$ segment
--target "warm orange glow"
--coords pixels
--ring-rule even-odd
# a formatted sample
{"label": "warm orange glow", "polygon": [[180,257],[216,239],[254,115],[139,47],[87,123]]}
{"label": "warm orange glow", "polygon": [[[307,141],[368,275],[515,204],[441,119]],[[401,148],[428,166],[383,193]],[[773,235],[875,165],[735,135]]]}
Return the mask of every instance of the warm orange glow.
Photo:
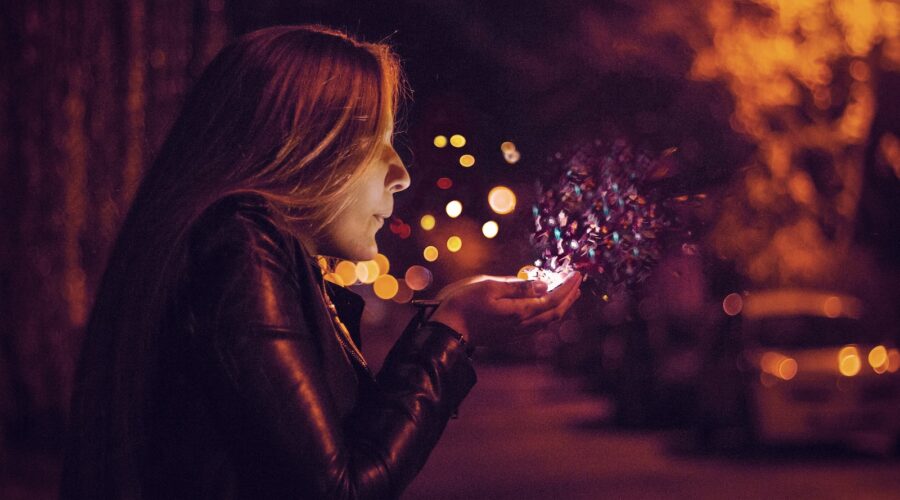
{"label": "warm orange glow", "polygon": [[423,251],[423,256],[425,260],[429,262],[433,262],[437,260],[439,256],[439,250],[434,246],[427,246]]}
{"label": "warm orange glow", "polygon": [[727,295],[723,301],[723,309],[726,314],[730,316],[734,316],[740,313],[743,307],[743,299],[740,294],[736,293],[732,293]]}
{"label": "warm orange glow", "polygon": [[357,266],[353,262],[347,261],[340,261],[335,267],[334,273],[340,277],[344,284],[345,287],[353,284],[357,281]]}
{"label": "warm orange glow", "polygon": [[420,220],[420,224],[423,229],[427,231],[432,230],[435,226],[436,222],[435,217],[429,214],[425,214]]}
{"label": "warm orange glow", "polygon": [[459,134],[455,134],[450,137],[449,141],[452,146],[456,148],[462,148],[466,143],[465,137]]}
{"label": "warm orange glow", "polygon": [[340,286],[344,287],[346,285],[344,281],[341,276],[335,273],[328,273],[323,276],[325,280]]}
{"label": "warm orange glow", "polygon": [[509,152],[516,151],[516,147],[514,143],[510,141],[506,141],[502,143],[501,144],[500,148],[503,153],[507,153]]}
{"label": "warm orange glow", "polygon": [[780,363],[785,357],[779,353],[773,352],[767,352],[763,354],[760,360],[760,367],[762,371],[768,373],[773,374],[777,372]]}
{"label": "warm orange glow", "polygon": [[378,276],[384,275],[388,273],[390,269],[390,262],[388,258],[384,255],[379,252],[374,259],[374,260],[378,266]]}
{"label": "warm orange glow", "polygon": [[[751,159],[741,184],[727,197],[713,233],[712,242],[719,254],[736,262],[741,272],[755,282],[807,282],[837,272],[842,251],[852,243],[863,181],[865,149],[876,109],[877,68],[897,68],[900,62],[900,6],[893,0],[711,0],[704,2],[706,33],[696,33],[694,24],[672,24],[696,52],[689,75],[696,80],[716,80],[726,85],[734,99],[734,110],[728,124],[756,145],[758,153]],[[823,155],[838,192],[821,191],[810,175],[810,165],[798,160],[812,150]],[[761,213],[772,219],[785,222],[759,225]],[[820,222],[823,215],[831,220],[827,234]],[[800,217],[780,217],[782,212]],[[756,216],[746,217],[748,207]]]}
{"label": "warm orange glow", "polygon": [[856,375],[860,372],[862,365],[857,347],[852,345],[850,346],[846,346],[840,350],[838,357],[838,364],[839,370],[842,375],[850,377]]}
{"label": "warm orange glow", "polygon": [[785,358],[779,363],[777,371],[777,375],[784,380],[789,380],[793,379],[796,375],[798,371],[798,365],[796,361],[792,358]]}
{"label": "warm orange glow", "polygon": [[475,157],[470,154],[465,154],[459,157],[459,163],[462,167],[469,168],[475,165]]}
{"label": "warm orange glow", "polygon": [[893,373],[897,372],[900,368],[900,350],[893,348],[888,350],[888,364],[887,368],[888,372]]}
{"label": "warm orange glow", "polygon": [[361,261],[356,264],[356,276],[359,281],[365,284],[372,284],[379,276],[379,272],[380,270],[378,265],[373,259],[368,261]]}
{"label": "warm orange glow", "polygon": [[842,308],[842,304],[841,299],[835,296],[831,296],[826,299],[823,304],[823,311],[826,316],[830,318],[836,318],[841,316]]}
{"label": "warm orange glow", "polygon": [[392,275],[386,274],[378,277],[373,284],[373,291],[376,296],[384,300],[389,300],[396,296],[399,290],[398,281]]}
{"label": "warm orange glow", "polygon": [[462,245],[462,239],[458,236],[451,236],[447,241],[447,248],[452,252],[457,252],[461,249]]}
{"label": "warm orange glow", "polygon": [[486,238],[491,239],[495,237],[498,233],[499,229],[499,225],[494,221],[488,221],[483,224],[482,229],[483,234]]}
{"label": "warm orange glow", "polygon": [[443,148],[447,146],[448,142],[448,140],[446,136],[442,135],[438,135],[434,137],[434,141],[433,142],[435,147],[439,148]]}
{"label": "warm orange glow", "polygon": [[512,151],[503,153],[504,159],[507,163],[512,164],[516,164],[521,158],[521,154],[517,149]]}
{"label": "warm orange glow", "polygon": [[461,214],[463,207],[460,201],[457,200],[453,200],[446,204],[446,212],[449,217],[454,218],[458,217]]}
{"label": "warm orange glow", "polygon": [[519,269],[517,273],[517,278],[520,279],[526,280],[530,277],[528,273],[534,269],[535,269],[535,266],[531,265],[526,265]]}
{"label": "warm orange glow", "polygon": [[868,362],[875,372],[880,374],[886,372],[889,366],[889,359],[887,350],[884,346],[880,345],[873,348],[869,353],[868,358]]}
{"label": "warm orange glow", "polygon": [[431,283],[432,279],[432,273],[425,267],[417,265],[413,265],[406,270],[405,277],[406,285],[411,289],[415,291],[425,290]]}
{"label": "warm orange glow", "polygon": [[891,167],[895,176],[900,180],[900,139],[890,132],[886,132],[881,137],[879,141],[878,153],[881,160]]}
{"label": "warm orange glow", "polygon": [[512,190],[505,186],[496,186],[489,191],[488,198],[488,202],[493,211],[501,215],[511,213],[516,208],[516,196]]}

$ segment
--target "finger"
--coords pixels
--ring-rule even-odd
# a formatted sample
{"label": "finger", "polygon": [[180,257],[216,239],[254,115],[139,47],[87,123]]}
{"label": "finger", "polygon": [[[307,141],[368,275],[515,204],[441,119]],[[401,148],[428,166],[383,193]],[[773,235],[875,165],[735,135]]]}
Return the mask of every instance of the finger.
{"label": "finger", "polygon": [[494,297],[501,299],[512,299],[541,297],[547,294],[548,287],[547,283],[537,280],[524,280],[516,278],[504,278],[500,280],[496,280],[495,285]]}
{"label": "finger", "polygon": [[528,318],[521,323],[521,327],[528,327],[536,325],[545,326],[552,322],[562,319],[571,306],[581,295],[580,289],[576,288],[565,295],[562,301],[554,307],[550,309]]}
{"label": "finger", "polygon": [[581,281],[581,273],[574,273],[556,289],[540,298],[527,301],[517,301],[516,307],[520,307],[519,314],[522,319],[527,319],[552,309],[556,307],[564,301],[573,290],[577,290]]}

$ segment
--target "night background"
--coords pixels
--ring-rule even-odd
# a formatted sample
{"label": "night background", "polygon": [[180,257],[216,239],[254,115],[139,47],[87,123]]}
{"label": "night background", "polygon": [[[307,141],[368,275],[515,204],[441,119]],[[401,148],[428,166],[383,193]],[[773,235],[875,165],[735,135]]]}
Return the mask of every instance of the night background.
{"label": "night background", "polygon": [[[133,0],[3,2],[0,20],[0,157],[0,497],[53,498],[71,385],[84,325],[112,243],[145,168],[150,164],[193,81],[222,46],[243,33],[271,25],[321,23],[371,41],[388,41],[400,55],[411,92],[401,115],[397,148],[410,170],[412,187],[397,196],[394,217],[378,236],[391,277],[351,286],[367,300],[364,350],[376,368],[412,310],[410,284],[417,298],[431,298],[443,285],[472,274],[515,275],[538,256],[530,243],[539,183],[554,183],[571,149],[586,141],[623,139],[650,156],[669,150],[670,167],[646,190],[672,211],[677,232],[662,240],[648,276],[637,283],[586,294],[559,325],[500,350],[479,353],[479,382],[405,498],[474,498],[721,497],[898,498],[900,482],[896,473],[900,427],[900,307],[900,2],[887,0],[646,0],[422,1]],[[488,194],[495,186],[507,186],[516,198],[510,214],[489,203]],[[364,266],[344,266],[337,280],[367,279]],[[805,427],[791,438],[764,429]],[[445,212],[453,199],[464,207],[457,218]],[[497,222],[497,236],[482,234],[487,221]],[[452,235],[463,243],[455,253],[446,244]],[[779,307],[775,323],[765,310]]]}

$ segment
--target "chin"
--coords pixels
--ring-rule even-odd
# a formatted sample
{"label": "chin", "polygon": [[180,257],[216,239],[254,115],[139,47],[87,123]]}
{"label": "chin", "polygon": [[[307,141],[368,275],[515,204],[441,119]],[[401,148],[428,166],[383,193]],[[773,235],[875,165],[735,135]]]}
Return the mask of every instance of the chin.
{"label": "chin", "polygon": [[343,258],[354,261],[365,261],[374,259],[378,252],[377,244],[373,243],[366,245],[361,245],[357,246]]}

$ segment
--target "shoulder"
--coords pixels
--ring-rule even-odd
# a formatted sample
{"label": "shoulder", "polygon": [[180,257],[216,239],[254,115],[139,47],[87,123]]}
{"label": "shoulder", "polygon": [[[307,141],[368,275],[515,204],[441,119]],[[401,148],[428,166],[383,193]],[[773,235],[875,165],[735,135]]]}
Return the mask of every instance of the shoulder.
{"label": "shoulder", "polygon": [[265,247],[277,248],[287,252],[292,250],[293,239],[289,234],[271,204],[260,195],[250,193],[231,194],[212,203],[191,223],[188,240],[192,254],[201,254],[222,246],[243,246],[248,250],[258,243],[266,243]]}
{"label": "shoulder", "polygon": [[276,324],[286,326],[296,322],[297,304],[308,295],[313,276],[309,267],[304,261],[307,257],[299,242],[287,231],[274,208],[262,196],[241,194],[227,196],[210,205],[191,225],[188,238],[189,254],[186,272],[190,301],[202,316],[204,312],[219,322]]}

